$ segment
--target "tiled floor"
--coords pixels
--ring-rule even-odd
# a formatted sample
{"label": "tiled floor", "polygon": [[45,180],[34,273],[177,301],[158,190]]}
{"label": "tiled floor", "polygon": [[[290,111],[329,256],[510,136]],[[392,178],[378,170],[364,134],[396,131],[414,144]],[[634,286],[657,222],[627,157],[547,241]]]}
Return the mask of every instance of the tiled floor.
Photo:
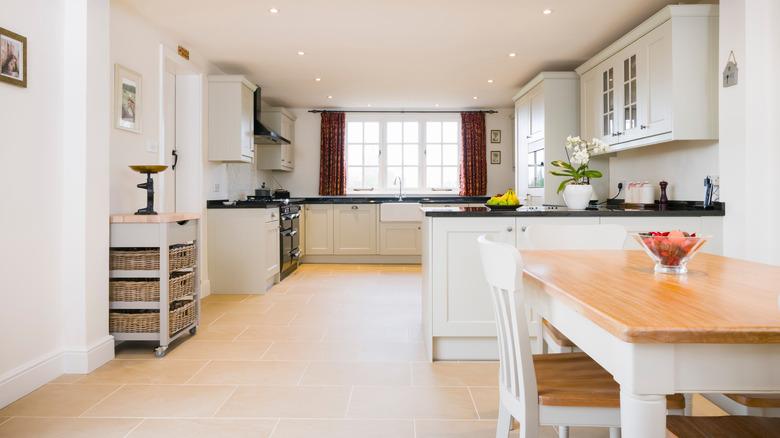
{"label": "tiled floor", "polygon": [[[307,265],[265,295],[212,295],[203,301],[203,323],[197,335],[170,349],[165,359],[155,359],[149,344],[121,345],[114,360],[89,375],[64,375],[0,411],[0,437],[231,437],[276,438],[348,438],[467,438],[495,437],[494,427],[497,410],[497,363],[427,363],[420,333],[420,274],[418,266],[332,265]],[[573,438],[609,436],[605,429],[574,429]],[[542,436],[555,437],[554,430],[547,428]]]}

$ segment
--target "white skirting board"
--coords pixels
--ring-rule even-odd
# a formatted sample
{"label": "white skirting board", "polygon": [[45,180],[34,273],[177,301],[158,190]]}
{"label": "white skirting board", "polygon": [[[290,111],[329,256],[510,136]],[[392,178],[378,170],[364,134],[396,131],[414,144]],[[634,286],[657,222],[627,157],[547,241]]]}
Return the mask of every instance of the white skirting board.
{"label": "white skirting board", "polygon": [[114,358],[114,337],[109,335],[95,343],[91,346],[82,350],[75,349],[52,352],[22,365],[0,376],[0,409],[24,396],[61,375],[65,373],[76,373],[80,374],[89,373]]}
{"label": "white skirting board", "polygon": [[211,284],[210,280],[204,280],[206,281],[201,281],[201,287],[200,292],[201,290],[200,296],[201,300],[211,294]]}
{"label": "white skirting board", "polygon": [[104,337],[87,348],[81,349],[65,349],[62,354],[63,360],[63,373],[80,374],[86,374],[91,372],[114,358],[114,337],[108,334]]}

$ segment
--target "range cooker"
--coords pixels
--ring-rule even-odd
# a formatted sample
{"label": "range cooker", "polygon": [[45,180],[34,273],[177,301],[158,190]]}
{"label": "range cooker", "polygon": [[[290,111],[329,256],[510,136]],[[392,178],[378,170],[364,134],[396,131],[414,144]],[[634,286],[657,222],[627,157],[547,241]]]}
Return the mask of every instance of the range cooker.
{"label": "range cooker", "polygon": [[[247,201],[237,201],[238,206],[256,204],[279,203],[280,233],[280,279],[284,279],[295,271],[300,264],[300,257],[301,257],[299,229],[300,215],[301,206],[296,203],[291,203],[290,199],[286,198],[280,199],[276,192],[274,196],[248,196]],[[288,191],[283,193],[289,196]]]}

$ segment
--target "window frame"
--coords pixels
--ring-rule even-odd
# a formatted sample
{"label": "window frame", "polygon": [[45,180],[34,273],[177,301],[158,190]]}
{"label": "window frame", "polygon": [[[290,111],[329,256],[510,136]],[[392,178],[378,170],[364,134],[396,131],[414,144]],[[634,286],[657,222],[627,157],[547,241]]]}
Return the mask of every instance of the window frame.
{"label": "window frame", "polygon": [[[459,187],[447,188],[429,188],[427,182],[427,168],[426,155],[427,151],[426,122],[457,122],[457,144],[458,152],[461,148],[461,121],[459,113],[445,113],[437,114],[433,113],[407,114],[383,113],[347,113],[345,124],[345,166],[349,172],[349,151],[349,122],[379,122],[379,166],[378,185],[372,189],[365,187],[347,187],[346,194],[351,195],[382,194],[398,194],[398,187],[387,181],[387,168],[388,149],[387,126],[388,122],[418,122],[418,158],[417,162],[418,178],[418,188],[410,188],[404,186],[403,194],[438,195],[459,193]],[[456,168],[460,167],[460,152],[458,153]]]}

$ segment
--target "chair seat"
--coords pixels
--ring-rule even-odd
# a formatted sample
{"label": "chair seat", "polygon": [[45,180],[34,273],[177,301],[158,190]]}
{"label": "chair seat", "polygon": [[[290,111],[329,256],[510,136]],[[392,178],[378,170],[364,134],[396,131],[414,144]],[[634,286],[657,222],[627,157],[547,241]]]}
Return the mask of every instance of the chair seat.
{"label": "chair seat", "polygon": [[756,408],[780,408],[780,394],[723,394],[738,403],[747,407]]}
{"label": "chair seat", "polygon": [[[620,404],[619,386],[610,373],[605,370],[585,353],[565,353],[563,354],[533,355],[533,359],[537,378],[537,387],[540,405],[554,406],[619,408]],[[680,394],[667,396],[667,409],[684,409],[685,405],[684,397]]]}
{"label": "chair seat", "polygon": [[721,438],[748,437],[763,438],[780,436],[780,418],[748,416],[697,417],[670,415],[667,419],[667,430],[678,438]]}
{"label": "chair seat", "polygon": [[573,348],[577,346],[564,335],[559,331],[550,323],[546,319],[542,319],[543,329],[549,333],[551,340],[561,347],[568,347]]}

